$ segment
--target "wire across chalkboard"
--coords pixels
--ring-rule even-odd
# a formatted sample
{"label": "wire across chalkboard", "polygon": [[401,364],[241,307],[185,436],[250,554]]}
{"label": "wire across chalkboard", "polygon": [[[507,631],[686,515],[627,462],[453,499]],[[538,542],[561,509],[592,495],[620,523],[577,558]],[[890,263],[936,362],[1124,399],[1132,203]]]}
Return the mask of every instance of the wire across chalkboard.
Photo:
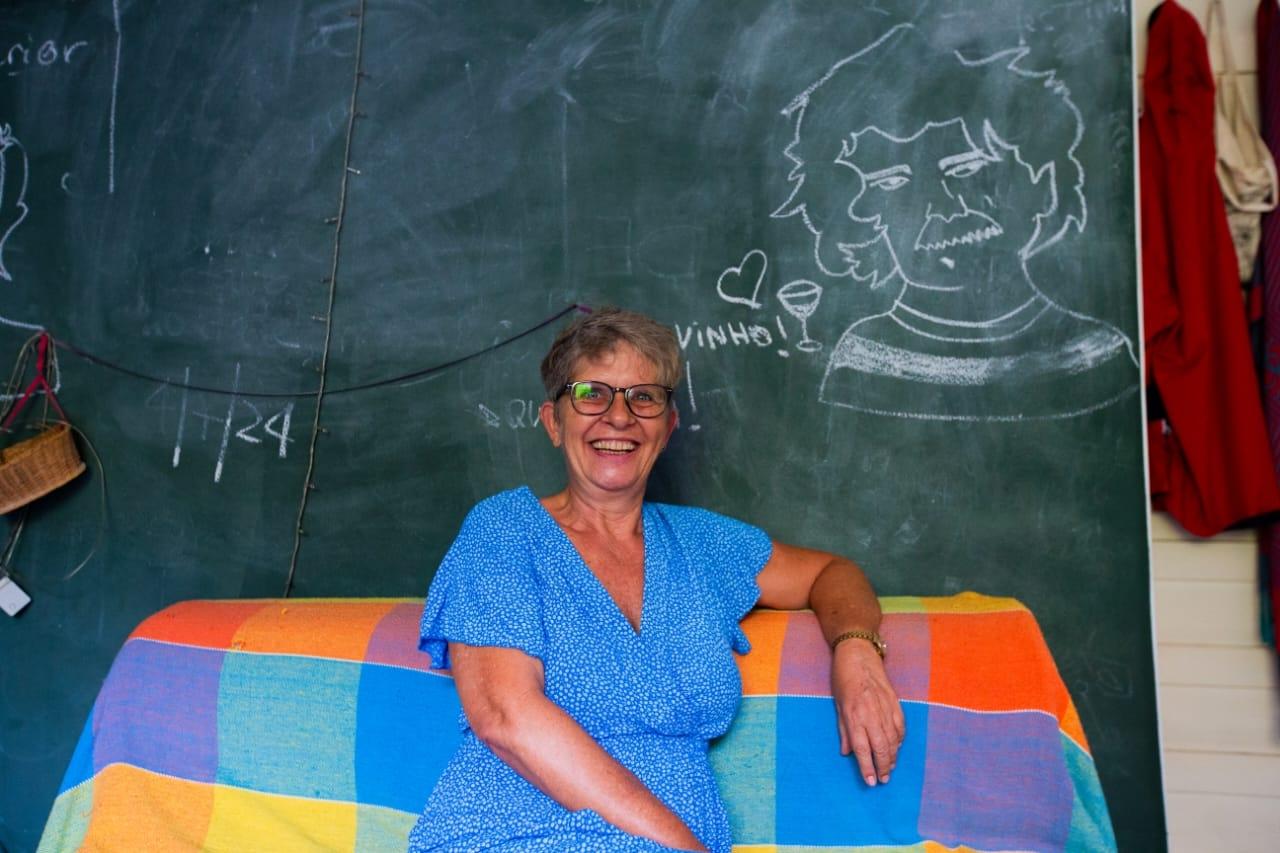
{"label": "wire across chalkboard", "polygon": [[531,326],[492,345],[445,362],[386,378],[324,391],[311,390],[268,392],[256,392],[179,382],[120,365],[89,352],[68,341],[51,337],[54,345],[98,366],[138,379],[182,389],[228,396],[277,399],[286,398],[307,398],[352,393],[395,385],[425,377],[462,364],[503,348],[556,322],[570,313],[592,311],[590,307],[575,302]]}

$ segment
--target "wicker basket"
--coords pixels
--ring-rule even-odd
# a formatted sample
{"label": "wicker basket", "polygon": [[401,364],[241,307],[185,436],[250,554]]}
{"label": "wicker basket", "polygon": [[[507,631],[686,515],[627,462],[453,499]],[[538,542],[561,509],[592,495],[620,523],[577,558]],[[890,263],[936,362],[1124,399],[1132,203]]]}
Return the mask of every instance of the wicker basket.
{"label": "wicker basket", "polygon": [[0,514],[7,513],[45,495],[73,479],[85,470],[86,466],[75,445],[71,429],[67,423],[58,422],[44,429],[34,437],[13,444],[0,452]]}

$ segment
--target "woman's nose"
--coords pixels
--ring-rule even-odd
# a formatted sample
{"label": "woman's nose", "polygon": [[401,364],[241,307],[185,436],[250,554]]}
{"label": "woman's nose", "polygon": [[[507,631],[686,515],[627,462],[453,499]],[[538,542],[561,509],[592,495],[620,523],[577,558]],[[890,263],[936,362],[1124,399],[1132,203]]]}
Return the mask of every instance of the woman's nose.
{"label": "woman's nose", "polygon": [[625,424],[630,423],[634,416],[627,404],[624,393],[620,391],[615,391],[614,395],[609,407],[602,417],[612,423],[616,423]]}

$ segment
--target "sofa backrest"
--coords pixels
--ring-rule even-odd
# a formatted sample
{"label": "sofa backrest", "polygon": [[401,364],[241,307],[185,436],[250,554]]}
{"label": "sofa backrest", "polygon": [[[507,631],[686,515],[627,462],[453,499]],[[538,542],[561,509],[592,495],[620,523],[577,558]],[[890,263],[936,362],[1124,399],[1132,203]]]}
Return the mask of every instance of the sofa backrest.
{"label": "sofa backrest", "polygon": [[[420,600],[286,600],[182,601],[150,617],[125,641],[100,692],[47,823],[39,850],[215,849],[289,851],[400,849],[459,738],[459,705],[449,675],[432,670],[416,644]],[[731,730],[712,746],[712,760],[738,845],[797,845],[838,850],[873,846],[919,848],[925,842],[987,850],[1111,850],[1115,839],[1079,719],[1030,612],[1015,601],[965,594],[950,598],[883,598],[889,673],[903,701],[908,731],[890,784],[866,788],[851,758],[840,756],[829,686],[829,653],[812,612],[755,611],[743,623],[754,649],[739,659],[745,696]]]}

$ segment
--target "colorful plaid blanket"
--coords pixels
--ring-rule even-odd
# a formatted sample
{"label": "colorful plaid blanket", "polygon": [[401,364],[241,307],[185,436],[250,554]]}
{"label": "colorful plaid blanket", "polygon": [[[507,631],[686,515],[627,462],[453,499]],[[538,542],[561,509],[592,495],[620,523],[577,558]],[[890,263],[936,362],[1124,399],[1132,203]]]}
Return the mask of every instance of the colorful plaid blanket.
{"label": "colorful plaid blanket", "polygon": [[[173,605],[143,622],[126,641],[100,691],[49,817],[39,850],[393,851],[404,848],[406,836],[457,741],[458,702],[449,677],[428,671],[428,658],[416,650],[420,600],[196,600]],[[904,703],[908,732],[890,785],[866,788],[851,760],[840,756],[828,684],[829,656],[812,612],[757,611],[744,622],[754,650],[740,660],[745,697],[732,729],[711,751],[739,851],[971,850],[984,851],[1115,850],[1110,820],[1081,725],[1031,613],[1016,601],[964,594],[948,598],[886,598],[883,632],[890,648],[889,671]]]}

